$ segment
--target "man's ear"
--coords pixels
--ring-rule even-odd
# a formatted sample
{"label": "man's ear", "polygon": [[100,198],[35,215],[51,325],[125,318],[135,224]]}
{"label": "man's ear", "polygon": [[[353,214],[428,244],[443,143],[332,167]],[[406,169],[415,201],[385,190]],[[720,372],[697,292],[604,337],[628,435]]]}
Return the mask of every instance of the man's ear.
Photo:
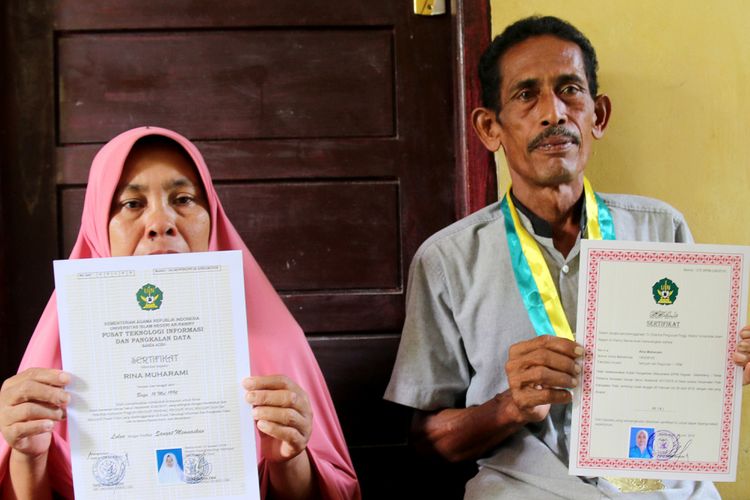
{"label": "man's ear", "polygon": [[592,134],[595,139],[600,139],[604,136],[604,132],[606,128],[611,115],[611,102],[609,98],[606,94],[600,94],[595,99],[595,113],[594,124],[592,128]]}
{"label": "man's ear", "polygon": [[502,130],[497,118],[497,114],[494,110],[482,107],[473,110],[471,116],[473,128],[481,141],[488,150],[496,153],[502,145]]}

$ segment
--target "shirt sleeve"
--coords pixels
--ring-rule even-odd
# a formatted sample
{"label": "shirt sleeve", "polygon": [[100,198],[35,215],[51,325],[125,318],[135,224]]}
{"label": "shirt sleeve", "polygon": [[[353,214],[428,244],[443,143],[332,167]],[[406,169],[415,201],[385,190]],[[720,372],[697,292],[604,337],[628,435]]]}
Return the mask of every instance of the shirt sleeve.
{"label": "shirt sleeve", "polygon": [[417,253],[410,268],[405,321],[398,353],[391,379],[385,394],[385,399],[414,408],[430,411],[442,408],[463,406],[466,392],[470,382],[470,365],[467,358],[459,328],[455,320],[456,305],[452,299],[451,288],[446,280],[445,261],[436,247],[422,247]]}

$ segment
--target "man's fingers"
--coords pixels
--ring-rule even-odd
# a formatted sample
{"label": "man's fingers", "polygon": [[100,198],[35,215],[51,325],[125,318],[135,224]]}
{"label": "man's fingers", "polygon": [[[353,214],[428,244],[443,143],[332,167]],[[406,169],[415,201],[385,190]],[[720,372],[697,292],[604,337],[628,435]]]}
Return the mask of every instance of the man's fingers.
{"label": "man's fingers", "polygon": [[566,373],[561,372],[542,366],[536,366],[523,371],[518,374],[513,376],[513,378],[510,382],[511,387],[517,389],[521,389],[529,386],[533,387],[540,386],[544,388],[552,387],[565,388],[571,388],[578,385],[577,379]]}
{"label": "man's fingers", "polygon": [[554,404],[565,404],[572,401],[572,396],[569,391],[562,389],[543,388],[543,389],[528,388],[514,396],[514,401],[519,408],[523,411],[529,410],[539,405]]}
{"label": "man's fingers", "polygon": [[539,349],[529,353],[522,357],[508,361],[510,365],[522,370],[531,368],[537,366],[544,366],[556,371],[567,373],[574,376],[580,373],[580,368],[573,359],[569,357],[550,350]]}
{"label": "man's fingers", "polygon": [[583,354],[583,348],[578,344],[570,340],[550,335],[541,335],[533,339],[516,343],[509,348],[509,359],[519,356],[523,356],[533,351],[540,349],[553,351],[565,356],[575,359]]}

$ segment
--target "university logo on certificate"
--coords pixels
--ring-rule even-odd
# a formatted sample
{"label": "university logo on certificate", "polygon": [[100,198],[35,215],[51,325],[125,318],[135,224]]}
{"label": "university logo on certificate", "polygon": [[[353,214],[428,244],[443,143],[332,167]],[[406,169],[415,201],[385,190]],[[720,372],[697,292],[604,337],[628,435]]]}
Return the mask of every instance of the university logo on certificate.
{"label": "university logo on certificate", "polygon": [[708,245],[667,244],[584,240],[581,247],[577,341],[585,347],[581,384],[574,392],[569,472],[575,475],[723,481],[734,481],[736,474],[742,389],[742,369],[733,362],[740,328],[746,323],[747,287],[750,251],[747,247]]}
{"label": "university logo on certificate", "polygon": [[67,389],[72,396],[67,415],[75,495],[77,499],[101,498],[142,499],[184,498],[236,499],[259,498],[254,427],[249,406],[245,403],[241,380],[250,374],[242,256],[239,251],[55,261],[54,265],[63,367],[73,378]]}

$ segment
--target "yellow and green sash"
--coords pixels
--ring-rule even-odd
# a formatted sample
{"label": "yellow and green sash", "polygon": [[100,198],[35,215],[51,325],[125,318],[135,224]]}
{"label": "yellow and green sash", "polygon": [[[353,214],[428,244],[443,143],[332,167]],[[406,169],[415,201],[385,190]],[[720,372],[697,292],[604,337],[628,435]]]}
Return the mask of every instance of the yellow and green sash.
{"label": "yellow and green sash", "polygon": [[[505,221],[505,226],[512,266],[524,304],[537,335],[554,335],[572,340],[575,340],[568,322],[553,280],[543,255],[537,243],[520,222],[511,196],[509,188],[500,205]],[[602,200],[592,189],[588,180],[584,177],[584,198],[586,214],[586,229],[588,239],[607,240],[615,240],[614,226],[610,212]]]}

